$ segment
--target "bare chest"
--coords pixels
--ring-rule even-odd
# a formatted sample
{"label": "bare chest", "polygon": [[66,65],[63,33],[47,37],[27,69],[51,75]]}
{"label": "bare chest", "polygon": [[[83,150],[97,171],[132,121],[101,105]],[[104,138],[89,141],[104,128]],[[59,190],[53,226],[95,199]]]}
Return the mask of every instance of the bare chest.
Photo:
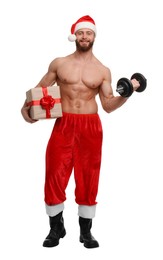
{"label": "bare chest", "polygon": [[58,69],[57,74],[59,80],[62,84],[71,85],[80,85],[82,84],[89,88],[97,88],[101,85],[103,77],[102,78],[102,74],[96,65],[91,65],[79,66],[76,64],[75,66],[75,64],[68,66],[64,65]]}

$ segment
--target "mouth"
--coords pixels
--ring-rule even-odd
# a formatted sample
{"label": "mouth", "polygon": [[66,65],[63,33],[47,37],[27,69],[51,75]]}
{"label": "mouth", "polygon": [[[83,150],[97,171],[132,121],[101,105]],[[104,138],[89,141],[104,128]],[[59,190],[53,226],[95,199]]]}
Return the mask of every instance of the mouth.
{"label": "mouth", "polygon": [[84,40],[80,41],[82,43],[90,43],[87,41],[82,41]]}

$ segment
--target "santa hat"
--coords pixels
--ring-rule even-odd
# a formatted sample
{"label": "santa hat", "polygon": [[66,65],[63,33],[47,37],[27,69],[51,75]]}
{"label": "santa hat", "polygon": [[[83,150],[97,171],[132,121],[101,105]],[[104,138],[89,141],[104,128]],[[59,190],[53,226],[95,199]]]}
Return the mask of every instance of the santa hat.
{"label": "santa hat", "polygon": [[71,27],[71,33],[68,38],[68,40],[72,42],[76,40],[76,34],[75,36],[76,31],[82,29],[87,28],[92,30],[92,32],[93,30],[96,36],[96,26],[94,21],[89,15],[85,15],[87,16],[84,16],[77,20],[76,23],[74,23]]}

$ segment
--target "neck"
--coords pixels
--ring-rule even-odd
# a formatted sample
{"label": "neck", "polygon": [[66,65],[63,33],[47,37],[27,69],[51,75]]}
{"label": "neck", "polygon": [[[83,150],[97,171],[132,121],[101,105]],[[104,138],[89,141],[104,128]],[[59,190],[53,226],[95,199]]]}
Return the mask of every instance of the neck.
{"label": "neck", "polygon": [[86,61],[91,60],[93,56],[92,49],[91,49],[87,51],[84,51],[76,50],[74,54],[76,58],[82,60]]}

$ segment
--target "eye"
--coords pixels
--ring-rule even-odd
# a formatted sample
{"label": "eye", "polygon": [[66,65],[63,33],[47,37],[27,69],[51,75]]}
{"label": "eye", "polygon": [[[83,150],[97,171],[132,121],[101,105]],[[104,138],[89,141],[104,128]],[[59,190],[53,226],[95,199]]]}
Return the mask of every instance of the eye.
{"label": "eye", "polygon": [[79,35],[82,35],[82,31],[79,31],[78,30],[77,35],[81,36]]}
{"label": "eye", "polygon": [[92,31],[88,31],[87,34],[89,36],[90,36],[94,33]]}

